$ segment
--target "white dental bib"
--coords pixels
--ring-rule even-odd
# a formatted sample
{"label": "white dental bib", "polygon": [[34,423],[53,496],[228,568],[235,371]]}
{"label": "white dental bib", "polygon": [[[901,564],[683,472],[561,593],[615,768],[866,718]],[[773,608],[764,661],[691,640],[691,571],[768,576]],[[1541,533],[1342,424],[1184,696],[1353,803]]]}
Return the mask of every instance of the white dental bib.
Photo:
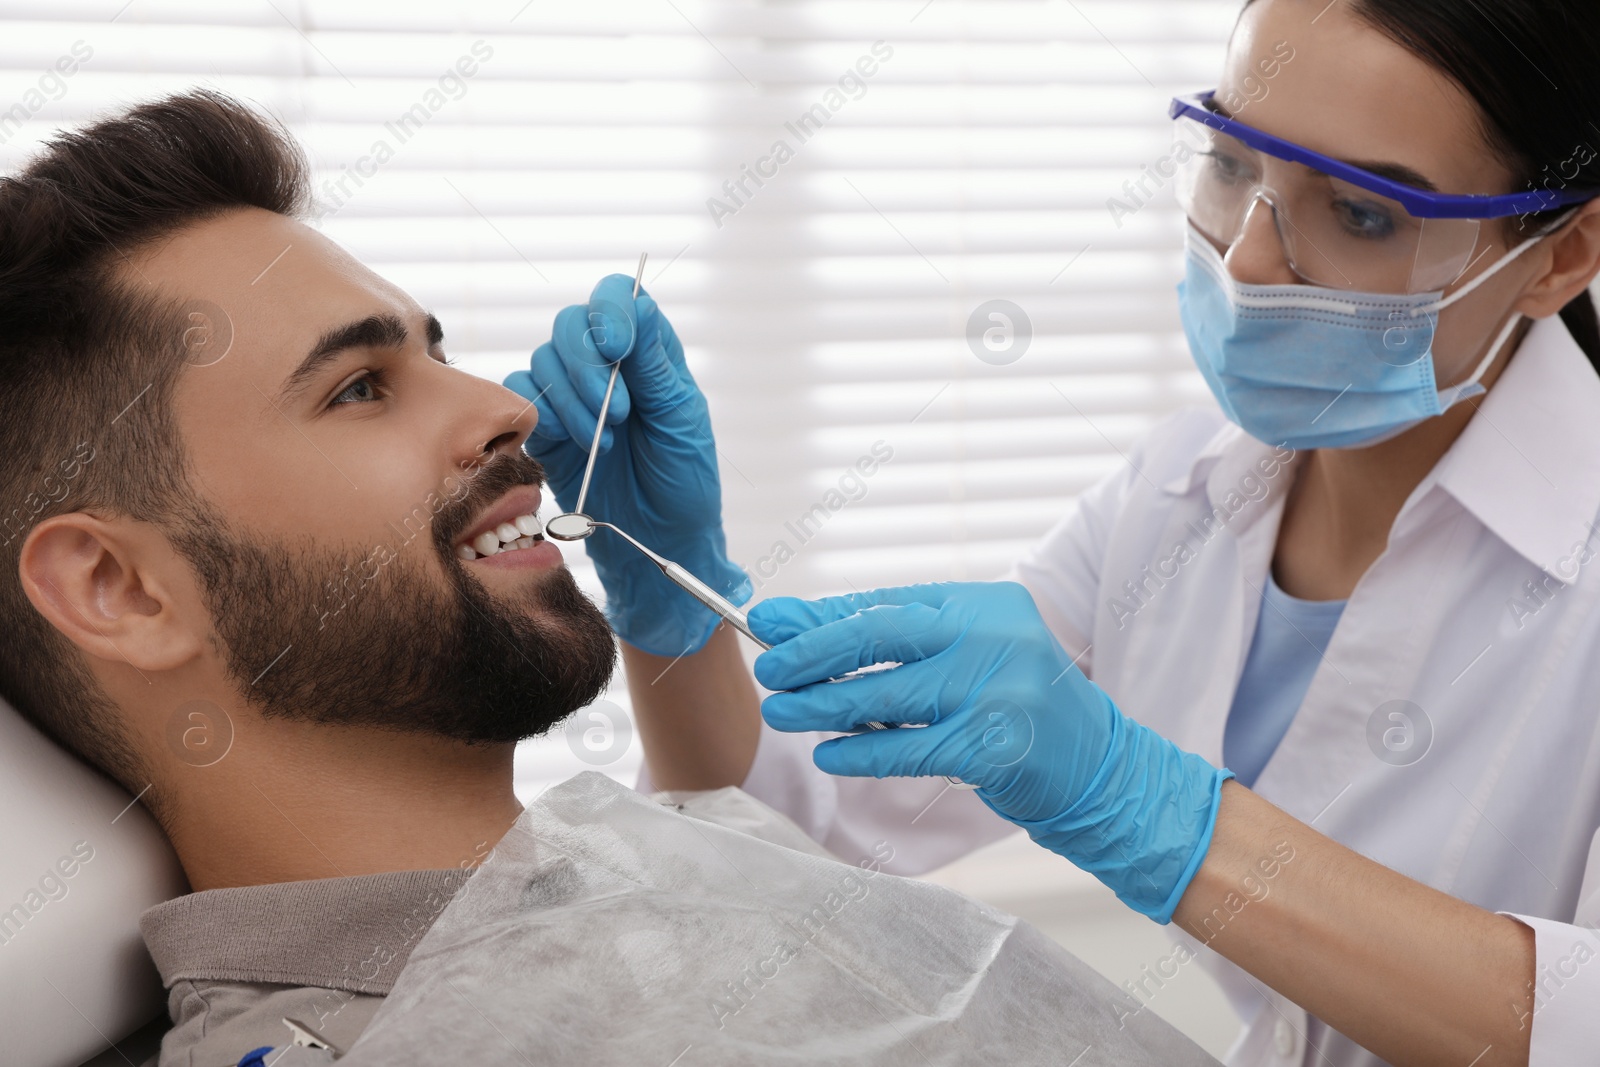
{"label": "white dental bib", "polygon": [[[788,820],[736,789],[680,795],[677,808],[657,803],[592,771],[547,791],[531,805],[418,944],[383,1007],[339,1064],[349,1067],[439,1064],[739,1065],[766,1064],[954,1065],[978,1062],[1051,1065],[1214,1064],[1203,1051],[1028,924],[945,888],[879,872],[894,843],[883,842],[856,866],[829,857]],[[293,1049],[274,1064],[328,1063],[329,1053]]]}

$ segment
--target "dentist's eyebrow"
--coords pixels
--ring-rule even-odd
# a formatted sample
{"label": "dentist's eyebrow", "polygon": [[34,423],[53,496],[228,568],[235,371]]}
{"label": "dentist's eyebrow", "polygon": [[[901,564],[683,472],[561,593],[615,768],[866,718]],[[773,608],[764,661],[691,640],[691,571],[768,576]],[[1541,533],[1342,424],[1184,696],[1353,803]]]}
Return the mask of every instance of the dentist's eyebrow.
{"label": "dentist's eyebrow", "polygon": [[[1349,165],[1395,182],[1413,187],[1423,191],[1436,193],[1440,191],[1438,185],[1424,175],[1412,168],[1396,162],[1353,160],[1340,160]],[[1209,110],[1225,118],[1234,119],[1234,114],[1213,99],[1208,106]],[[1314,173],[1322,174],[1321,170]]]}
{"label": "dentist's eyebrow", "polygon": [[1351,161],[1351,165],[1395,182],[1429,192],[1439,192],[1439,187],[1431,180],[1414,169],[1399,163],[1367,161]]}
{"label": "dentist's eyebrow", "polygon": [[[317,343],[284,382],[279,393],[279,404],[288,403],[327,367],[348,351],[355,349],[398,349],[404,347],[410,335],[403,321],[395,315],[379,314],[335,327],[324,333]],[[443,340],[443,330],[436,317],[430,314],[426,320],[426,334],[430,348]]]}

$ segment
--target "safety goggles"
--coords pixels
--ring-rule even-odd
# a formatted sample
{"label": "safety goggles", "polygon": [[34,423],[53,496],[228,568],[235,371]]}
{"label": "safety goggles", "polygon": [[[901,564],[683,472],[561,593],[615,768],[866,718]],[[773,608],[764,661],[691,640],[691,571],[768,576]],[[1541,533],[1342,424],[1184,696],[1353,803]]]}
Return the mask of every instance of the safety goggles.
{"label": "safety goggles", "polygon": [[1308,283],[1343,290],[1390,294],[1440,292],[1459,279],[1473,262],[1484,221],[1534,215],[1594,199],[1595,190],[1538,190],[1495,196],[1458,195],[1430,192],[1339,161],[1218,114],[1213,109],[1213,92],[1174,98],[1169,111],[1175,123],[1175,164],[1178,201],[1198,230],[1227,248],[1240,237],[1252,211],[1261,203],[1270,208],[1291,269]]}

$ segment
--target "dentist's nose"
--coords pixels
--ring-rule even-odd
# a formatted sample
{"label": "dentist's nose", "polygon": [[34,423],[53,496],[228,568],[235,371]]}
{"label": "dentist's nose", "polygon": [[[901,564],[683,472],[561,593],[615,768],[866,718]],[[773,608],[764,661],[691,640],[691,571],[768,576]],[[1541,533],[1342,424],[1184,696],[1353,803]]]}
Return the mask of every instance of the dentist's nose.
{"label": "dentist's nose", "polygon": [[1297,284],[1300,280],[1290,266],[1278,228],[1276,209],[1264,192],[1258,190],[1247,208],[1239,235],[1224,255],[1224,263],[1229,273],[1236,281],[1247,284],[1276,285]]}

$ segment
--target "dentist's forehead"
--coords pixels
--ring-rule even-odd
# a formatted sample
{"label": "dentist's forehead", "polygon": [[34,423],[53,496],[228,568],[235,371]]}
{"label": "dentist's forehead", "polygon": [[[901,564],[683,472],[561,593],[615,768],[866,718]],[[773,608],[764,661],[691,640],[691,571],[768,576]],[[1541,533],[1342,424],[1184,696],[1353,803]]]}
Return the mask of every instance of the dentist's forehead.
{"label": "dentist's forehead", "polygon": [[1359,163],[1390,162],[1425,176],[1445,192],[1490,194],[1508,191],[1515,175],[1486,140],[1481,111],[1468,93],[1432,65],[1340,3],[1330,7],[1293,0],[1257,0],[1244,11],[1230,45],[1217,97],[1244,102],[1233,116],[1265,132],[1338,159]]}

